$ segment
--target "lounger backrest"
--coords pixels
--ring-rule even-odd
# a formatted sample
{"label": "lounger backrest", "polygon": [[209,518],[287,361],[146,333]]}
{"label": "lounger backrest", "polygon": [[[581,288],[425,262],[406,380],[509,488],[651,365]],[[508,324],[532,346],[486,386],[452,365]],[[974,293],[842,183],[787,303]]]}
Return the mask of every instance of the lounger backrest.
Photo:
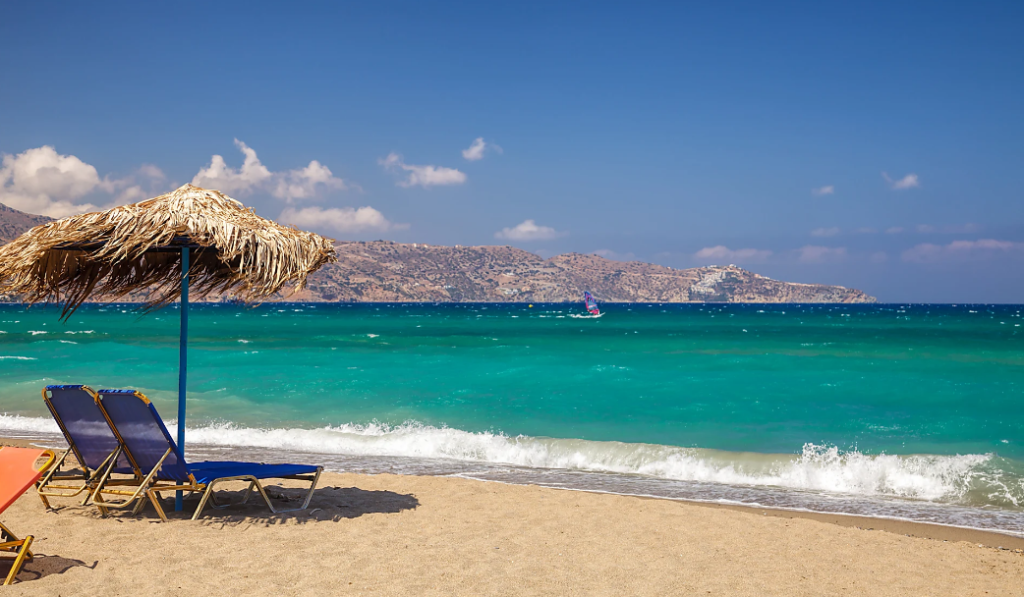
{"label": "lounger backrest", "polygon": [[133,390],[98,390],[99,404],[107,416],[114,431],[120,438],[126,450],[137,465],[142,475],[148,475],[157,464],[168,448],[172,448],[172,452],[163,462],[158,478],[185,482],[190,480],[188,468],[156,409],[144,395]]}
{"label": "lounger backrest", "polygon": [[[5,510],[39,479],[53,461],[54,457],[52,451],[29,448],[0,447],[0,514]],[[50,456],[42,468],[36,469],[35,464],[42,456]]]}
{"label": "lounger backrest", "polygon": [[[118,443],[96,401],[94,392],[85,385],[48,385],[44,391],[44,400],[61,429],[72,451],[81,464],[93,471],[97,470],[117,447]],[[129,466],[126,458],[121,455],[117,466]]]}

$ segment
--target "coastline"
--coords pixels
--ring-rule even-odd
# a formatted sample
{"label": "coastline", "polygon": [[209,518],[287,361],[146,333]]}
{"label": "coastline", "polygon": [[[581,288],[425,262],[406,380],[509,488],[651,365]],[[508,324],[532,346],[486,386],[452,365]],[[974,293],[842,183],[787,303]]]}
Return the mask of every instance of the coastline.
{"label": "coastline", "polygon": [[[254,501],[243,507],[208,512],[201,521],[174,520],[158,524],[151,507],[135,519],[120,514],[103,520],[93,507],[80,507],[75,500],[62,500],[55,511],[46,512],[31,489],[4,514],[4,522],[16,532],[36,535],[36,558],[8,591],[11,595],[55,595],[99,590],[111,594],[180,594],[219,583],[223,588],[255,594],[313,594],[325,591],[354,594],[650,594],[819,595],[1020,594],[1024,583],[1024,540],[997,533],[881,519],[827,515],[515,485],[458,478],[382,474],[325,473],[308,511],[275,516]],[[3,440],[8,445],[32,442]]]}

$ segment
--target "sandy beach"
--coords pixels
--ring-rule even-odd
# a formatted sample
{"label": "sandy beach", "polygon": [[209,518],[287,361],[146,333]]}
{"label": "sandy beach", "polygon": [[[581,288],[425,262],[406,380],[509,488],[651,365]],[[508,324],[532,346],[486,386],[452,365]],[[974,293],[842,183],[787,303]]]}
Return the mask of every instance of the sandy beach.
{"label": "sandy beach", "polygon": [[[102,518],[95,509],[65,499],[48,513],[32,490],[6,511],[2,519],[16,532],[36,535],[36,556],[6,595],[185,595],[213,590],[254,595],[388,594],[392,595],[1024,595],[1024,540],[998,534],[895,521],[708,506],[683,502],[490,483],[457,478],[325,473],[308,511],[274,516],[252,500],[248,506],[210,512],[199,522],[177,519],[161,524],[150,507],[136,519],[123,514]],[[278,495],[298,496],[301,490],[281,485]]]}

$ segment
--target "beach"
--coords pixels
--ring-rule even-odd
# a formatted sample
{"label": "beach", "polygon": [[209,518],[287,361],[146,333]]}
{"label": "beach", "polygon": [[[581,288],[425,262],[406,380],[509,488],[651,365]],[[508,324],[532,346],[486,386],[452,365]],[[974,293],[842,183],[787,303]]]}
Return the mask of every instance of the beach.
{"label": "beach", "polygon": [[[94,507],[80,507],[75,500],[54,500],[55,510],[46,511],[32,489],[4,513],[3,521],[17,533],[35,535],[36,559],[27,564],[16,585],[4,589],[7,595],[180,595],[210,592],[255,595],[877,595],[1024,595],[1024,539],[993,533],[879,519],[863,519],[744,508],[725,508],[684,502],[515,485],[447,477],[324,473],[308,511],[275,515],[254,499],[244,506],[208,511],[199,522],[175,517],[162,524],[150,506],[136,519],[121,513],[103,519]],[[303,490],[289,483],[272,492],[296,498]]]}

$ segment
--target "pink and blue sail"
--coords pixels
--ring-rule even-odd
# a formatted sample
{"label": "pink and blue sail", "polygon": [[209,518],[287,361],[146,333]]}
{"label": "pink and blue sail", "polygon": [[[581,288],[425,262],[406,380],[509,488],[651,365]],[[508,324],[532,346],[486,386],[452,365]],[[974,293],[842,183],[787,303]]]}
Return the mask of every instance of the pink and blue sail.
{"label": "pink and blue sail", "polygon": [[589,313],[596,316],[600,314],[600,311],[596,302],[592,295],[589,291],[585,291],[584,296],[584,303],[586,308]]}

